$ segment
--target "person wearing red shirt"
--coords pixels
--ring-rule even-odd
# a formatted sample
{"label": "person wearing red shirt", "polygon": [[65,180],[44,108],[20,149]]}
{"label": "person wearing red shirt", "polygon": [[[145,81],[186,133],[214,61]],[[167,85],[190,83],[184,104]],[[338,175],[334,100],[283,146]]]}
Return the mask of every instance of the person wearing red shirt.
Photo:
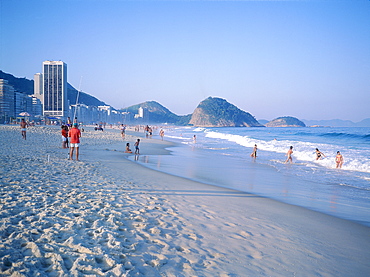
{"label": "person wearing red shirt", "polygon": [[61,132],[62,136],[62,147],[63,149],[68,148],[68,127],[64,125],[62,125],[61,128],[62,128]]}
{"label": "person wearing red shirt", "polygon": [[80,160],[79,159],[79,148],[81,133],[79,129],[78,128],[78,124],[74,122],[73,127],[70,131],[69,130],[68,137],[70,137],[70,152],[69,159],[72,160],[73,160],[73,154],[75,147],[76,149],[76,161]]}

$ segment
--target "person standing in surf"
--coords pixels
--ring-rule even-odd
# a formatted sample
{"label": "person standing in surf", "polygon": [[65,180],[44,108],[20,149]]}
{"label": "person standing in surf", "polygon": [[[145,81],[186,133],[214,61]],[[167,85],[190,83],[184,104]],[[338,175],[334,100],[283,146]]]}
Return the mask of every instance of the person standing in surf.
{"label": "person standing in surf", "polygon": [[322,156],[327,157],[320,151],[319,150],[317,147],[315,151],[316,155],[316,160],[322,159]]}
{"label": "person standing in surf", "polygon": [[337,154],[335,159],[336,163],[336,168],[342,168],[343,163],[344,161],[343,157],[340,152],[341,151],[337,151]]}
{"label": "person standing in surf", "polygon": [[253,151],[250,156],[255,159],[257,156],[257,145],[256,143],[253,149]]}
{"label": "person standing in surf", "polygon": [[137,139],[137,140],[134,145],[135,147],[135,154],[140,154],[139,151],[139,147],[140,139]]}
{"label": "person standing in surf", "polygon": [[285,162],[286,164],[289,160],[290,163],[293,163],[292,157],[293,151],[293,146],[290,146],[290,147],[286,155],[287,157],[286,161]]}

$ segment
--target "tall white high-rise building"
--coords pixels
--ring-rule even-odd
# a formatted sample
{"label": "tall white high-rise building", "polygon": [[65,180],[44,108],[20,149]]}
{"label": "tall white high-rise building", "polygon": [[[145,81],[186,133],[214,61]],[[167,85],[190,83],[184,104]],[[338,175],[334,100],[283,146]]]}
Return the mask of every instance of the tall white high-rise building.
{"label": "tall white high-rise building", "polygon": [[64,118],[68,116],[67,84],[67,66],[64,62],[60,61],[44,61],[43,64],[43,72],[42,81],[43,85],[42,89],[43,99],[43,112],[45,116],[61,117]]}
{"label": "tall white high-rise building", "polygon": [[35,74],[34,75],[34,96],[41,101],[42,104],[43,102],[43,93],[42,95],[43,88],[42,75],[41,73],[37,73]]}

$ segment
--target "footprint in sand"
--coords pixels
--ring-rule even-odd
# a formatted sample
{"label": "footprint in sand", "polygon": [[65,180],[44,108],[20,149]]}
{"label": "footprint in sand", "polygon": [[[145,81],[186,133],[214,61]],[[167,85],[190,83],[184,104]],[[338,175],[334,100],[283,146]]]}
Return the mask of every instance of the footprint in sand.
{"label": "footprint in sand", "polygon": [[240,239],[246,239],[252,236],[254,236],[253,233],[246,231],[241,231],[238,233],[236,233],[232,235],[233,238]]}
{"label": "footprint in sand", "polygon": [[253,259],[258,259],[258,260],[263,258],[263,254],[262,253],[258,251],[255,251],[251,254],[247,256]]}
{"label": "footprint in sand", "polygon": [[197,240],[201,237],[193,233],[192,233],[190,234],[184,235],[188,238],[193,240]]}

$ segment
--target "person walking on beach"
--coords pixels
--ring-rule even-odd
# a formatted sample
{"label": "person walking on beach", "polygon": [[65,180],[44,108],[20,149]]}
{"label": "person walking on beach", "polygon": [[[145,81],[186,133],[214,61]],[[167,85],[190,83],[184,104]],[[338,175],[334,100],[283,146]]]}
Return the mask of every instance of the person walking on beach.
{"label": "person walking on beach", "polygon": [[290,163],[293,163],[292,157],[293,151],[293,146],[290,146],[290,147],[286,155],[287,157],[286,161],[285,162],[286,164],[289,160]]}
{"label": "person walking on beach", "polygon": [[25,121],[22,117],[20,124],[21,131],[22,137],[25,141],[26,139],[26,130],[28,125],[26,121],[25,123]]}
{"label": "person walking on beach", "polygon": [[336,163],[336,168],[342,168],[343,163],[344,161],[343,157],[340,152],[341,151],[337,151],[337,154],[335,159]]}
{"label": "person walking on beach", "polygon": [[125,139],[125,131],[126,127],[122,124],[121,125],[121,134],[123,139]]}
{"label": "person walking on beach", "polygon": [[140,139],[137,139],[137,140],[134,145],[135,147],[135,154],[140,154],[139,151],[139,147]]}
{"label": "person walking on beach", "polygon": [[79,129],[78,128],[78,124],[74,122],[73,127],[69,132],[68,135],[71,139],[70,140],[70,152],[69,159],[72,160],[73,160],[73,153],[76,148],[76,161],[80,160],[79,159],[79,149],[81,133]]}
{"label": "person walking on beach", "polygon": [[164,130],[162,129],[160,131],[160,135],[163,142],[164,133]]}
{"label": "person walking on beach", "polygon": [[125,153],[132,153],[131,148],[130,150],[130,145],[128,142],[126,145],[126,149]]}
{"label": "person walking on beach", "polygon": [[322,159],[322,156],[327,157],[320,151],[319,150],[317,147],[315,151],[316,155],[316,160]]}
{"label": "person walking on beach", "polygon": [[250,156],[253,158],[256,158],[257,156],[257,145],[256,143],[253,149],[253,151]]}

